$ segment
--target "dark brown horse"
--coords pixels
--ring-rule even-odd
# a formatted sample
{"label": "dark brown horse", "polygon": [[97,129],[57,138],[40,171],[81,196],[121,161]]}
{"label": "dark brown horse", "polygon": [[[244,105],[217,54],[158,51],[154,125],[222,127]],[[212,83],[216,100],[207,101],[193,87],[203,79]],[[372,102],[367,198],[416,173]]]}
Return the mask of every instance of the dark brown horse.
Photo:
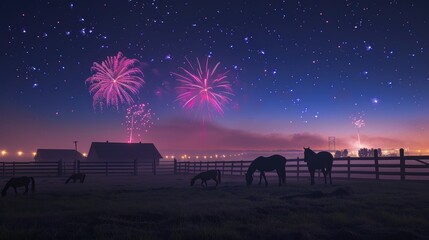
{"label": "dark brown horse", "polygon": [[11,178],[6,184],[1,193],[2,197],[6,196],[7,192],[7,190],[11,187],[13,187],[16,195],[17,193],[16,187],[25,187],[25,191],[24,194],[27,194],[28,190],[28,187],[31,181],[31,184],[32,182],[31,189],[33,193],[35,190],[35,182],[33,177],[17,177],[15,178]]}
{"label": "dark brown horse", "polygon": [[76,174],[72,174],[66,181],[65,184],[66,184],[71,180],[73,180],[74,184],[78,179],[82,184],[84,182],[86,174],[84,173],[74,173]]}
{"label": "dark brown horse", "polygon": [[286,179],[285,168],[286,160],[287,159],[282,156],[278,155],[273,155],[269,157],[263,157],[261,156],[257,158],[251,163],[245,176],[247,185],[251,184],[253,180],[253,173],[257,170],[261,171],[260,172],[260,177],[259,184],[261,184],[262,177],[264,178],[266,187],[268,184],[265,174],[265,171],[269,171],[276,170],[278,175],[279,181],[279,186],[281,186],[282,181],[284,184]]}
{"label": "dark brown horse", "polygon": [[204,183],[206,188],[207,186],[207,180],[213,179],[216,183],[216,187],[221,181],[221,174],[220,170],[211,170],[203,172],[202,172],[197,175],[193,178],[191,180],[191,186],[193,186],[196,180],[201,179],[201,186],[205,186],[203,185]]}
{"label": "dark brown horse", "polygon": [[327,183],[326,175],[329,174],[330,184],[332,184],[331,173],[333,162],[333,157],[331,153],[324,151],[320,152],[316,154],[314,151],[309,148],[304,148],[304,160],[307,164],[311,179],[311,185],[314,185],[315,181],[314,182],[314,177],[315,169],[321,169],[324,175],[325,183],[326,185]]}

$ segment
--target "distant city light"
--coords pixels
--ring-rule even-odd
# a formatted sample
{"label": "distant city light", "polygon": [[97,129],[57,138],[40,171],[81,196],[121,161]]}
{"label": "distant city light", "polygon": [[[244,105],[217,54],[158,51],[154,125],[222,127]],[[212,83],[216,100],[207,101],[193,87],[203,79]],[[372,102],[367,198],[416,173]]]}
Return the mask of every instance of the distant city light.
{"label": "distant city light", "polygon": [[32,155],[35,156],[36,156],[36,152],[32,152]]}
{"label": "distant city light", "polygon": [[2,150],[1,153],[2,156],[4,156],[8,153],[7,152],[6,150]]}
{"label": "distant city light", "polygon": [[85,157],[87,157],[87,153],[86,154],[85,152],[81,154]]}
{"label": "distant city light", "polygon": [[18,151],[17,154],[18,156],[22,156],[23,154],[23,152],[22,151]]}

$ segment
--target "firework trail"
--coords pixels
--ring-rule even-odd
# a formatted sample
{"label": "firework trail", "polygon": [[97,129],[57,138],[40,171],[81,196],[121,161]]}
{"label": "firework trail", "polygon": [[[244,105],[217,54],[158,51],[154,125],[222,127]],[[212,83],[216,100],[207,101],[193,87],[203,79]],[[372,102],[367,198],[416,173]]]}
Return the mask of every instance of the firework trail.
{"label": "firework trail", "polygon": [[136,134],[140,141],[141,139],[141,133],[142,131],[147,132],[149,128],[151,128],[153,124],[152,119],[153,113],[149,107],[148,109],[148,104],[137,104],[127,108],[127,111],[125,119],[125,123],[129,137],[128,138],[128,143],[132,143],[135,136]]}
{"label": "firework trail", "polygon": [[230,95],[231,97],[233,94],[232,85],[226,78],[227,72],[221,73],[215,73],[220,64],[220,61],[211,69],[210,69],[207,57],[205,64],[202,66],[198,58],[196,59],[197,63],[195,67],[187,58],[185,58],[189,65],[189,69],[180,67],[184,74],[172,73],[180,84],[176,89],[178,93],[176,100],[182,103],[182,108],[189,109],[197,109],[202,113],[203,127],[203,142],[204,140],[204,115],[206,114],[210,117],[213,110],[223,116],[225,105],[231,101]]}
{"label": "firework trail", "polygon": [[358,133],[358,137],[359,149],[361,148],[360,131],[360,127],[361,128],[365,126],[365,121],[361,117],[359,118],[355,118],[357,117],[353,118],[352,124],[357,128]]}
{"label": "firework trail", "polygon": [[94,62],[91,71],[96,72],[85,81],[90,84],[89,91],[93,96],[93,107],[99,106],[101,110],[105,106],[107,107],[112,106],[119,110],[119,104],[125,104],[130,105],[134,103],[133,95],[134,97],[139,93],[139,89],[145,83],[143,79],[143,72],[138,67],[134,66],[140,62],[136,59],[128,59],[120,52],[115,56],[107,57],[107,60],[101,62],[101,64]]}

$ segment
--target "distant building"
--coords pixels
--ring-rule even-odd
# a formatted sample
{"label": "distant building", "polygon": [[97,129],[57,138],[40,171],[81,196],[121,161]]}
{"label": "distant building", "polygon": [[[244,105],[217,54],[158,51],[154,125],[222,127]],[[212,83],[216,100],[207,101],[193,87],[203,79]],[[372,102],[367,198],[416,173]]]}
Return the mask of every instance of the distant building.
{"label": "distant building", "polygon": [[99,142],[93,142],[91,146],[88,154],[87,161],[108,162],[130,162],[136,160],[138,161],[151,162],[155,161],[158,165],[160,159],[162,159],[161,155],[153,143],[121,143]]}
{"label": "distant building", "polygon": [[71,149],[38,149],[34,158],[36,162],[46,162],[71,161],[82,160],[86,158],[79,152],[75,150]]}

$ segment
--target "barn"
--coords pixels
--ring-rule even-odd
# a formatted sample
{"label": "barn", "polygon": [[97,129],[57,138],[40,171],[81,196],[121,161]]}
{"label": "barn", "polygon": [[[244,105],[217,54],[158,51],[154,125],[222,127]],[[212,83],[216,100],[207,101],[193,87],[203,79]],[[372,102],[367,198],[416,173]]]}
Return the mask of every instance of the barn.
{"label": "barn", "polygon": [[38,149],[34,158],[36,162],[56,162],[60,161],[67,162],[73,162],[77,160],[84,160],[85,158],[81,153],[73,149]]}
{"label": "barn", "polygon": [[124,143],[110,142],[94,142],[92,143],[88,154],[87,161],[106,162],[128,162],[132,161],[155,162],[157,165],[162,157],[158,150],[153,143]]}

